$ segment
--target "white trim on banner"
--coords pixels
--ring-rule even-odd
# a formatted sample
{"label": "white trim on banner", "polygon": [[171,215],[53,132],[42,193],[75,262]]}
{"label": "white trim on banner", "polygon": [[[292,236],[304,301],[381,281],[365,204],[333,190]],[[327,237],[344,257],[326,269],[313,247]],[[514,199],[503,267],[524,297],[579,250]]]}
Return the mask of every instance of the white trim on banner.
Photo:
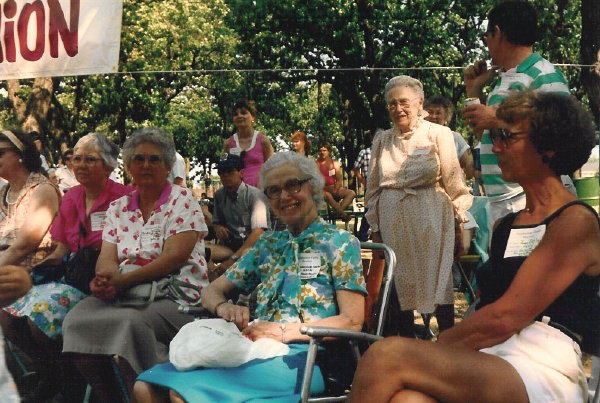
{"label": "white trim on banner", "polygon": [[0,0],[0,80],[24,78],[114,73],[118,71],[122,13],[122,0]]}

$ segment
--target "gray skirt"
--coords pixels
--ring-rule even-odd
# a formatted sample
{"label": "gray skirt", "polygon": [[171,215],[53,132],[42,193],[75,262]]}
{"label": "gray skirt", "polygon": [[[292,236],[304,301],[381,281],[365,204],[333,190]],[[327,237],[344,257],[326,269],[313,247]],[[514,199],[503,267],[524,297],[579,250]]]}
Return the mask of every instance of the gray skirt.
{"label": "gray skirt", "polygon": [[177,312],[178,304],[168,299],[164,299],[156,301],[143,308],[120,307],[91,296],[79,302],[67,315],[63,324],[63,353],[70,353],[109,355],[118,355],[126,360],[138,374],[157,364],[168,361],[168,348],[171,340],[183,325],[194,320],[193,316]]}

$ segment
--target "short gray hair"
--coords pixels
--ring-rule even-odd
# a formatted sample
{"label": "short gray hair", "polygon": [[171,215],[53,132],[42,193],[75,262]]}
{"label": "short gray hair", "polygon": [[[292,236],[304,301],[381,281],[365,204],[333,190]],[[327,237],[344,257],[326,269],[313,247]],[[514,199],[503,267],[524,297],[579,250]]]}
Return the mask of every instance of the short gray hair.
{"label": "short gray hair", "polygon": [[96,132],[92,132],[80,138],[73,148],[74,152],[79,149],[83,149],[96,151],[101,157],[106,165],[114,170],[118,163],[117,160],[120,150],[118,146],[107,138],[103,133]]}
{"label": "short gray hair", "polygon": [[173,138],[161,129],[150,127],[135,130],[130,137],[128,137],[123,146],[122,154],[124,163],[126,167],[129,167],[135,148],[142,143],[150,143],[156,145],[162,152],[163,161],[168,169],[172,168],[176,160],[176,152]]}
{"label": "short gray hair", "polygon": [[406,75],[400,75],[396,76],[389,80],[385,87],[384,94],[385,101],[387,102],[389,93],[393,88],[398,87],[406,87],[410,88],[414,91],[424,100],[425,96],[424,94],[423,85],[419,80]]}
{"label": "short gray hair", "polygon": [[289,151],[282,151],[276,153],[272,156],[264,163],[260,172],[260,184],[264,189],[266,173],[272,169],[274,169],[283,164],[291,164],[297,167],[304,176],[312,178],[309,180],[312,190],[312,198],[318,206],[323,200],[323,190],[325,183],[324,177],[320,172],[315,161],[312,158],[303,156],[295,152]]}

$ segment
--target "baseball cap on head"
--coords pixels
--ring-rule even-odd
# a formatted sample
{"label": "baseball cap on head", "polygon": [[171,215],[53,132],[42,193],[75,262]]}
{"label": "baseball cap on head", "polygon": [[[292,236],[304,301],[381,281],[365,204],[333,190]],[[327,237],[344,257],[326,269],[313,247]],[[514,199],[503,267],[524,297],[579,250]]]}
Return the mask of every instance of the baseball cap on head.
{"label": "baseball cap on head", "polygon": [[234,170],[240,170],[244,168],[243,160],[240,156],[233,154],[227,153],[223,153],[220,157],[217,167],[218,172],[226,172]]}

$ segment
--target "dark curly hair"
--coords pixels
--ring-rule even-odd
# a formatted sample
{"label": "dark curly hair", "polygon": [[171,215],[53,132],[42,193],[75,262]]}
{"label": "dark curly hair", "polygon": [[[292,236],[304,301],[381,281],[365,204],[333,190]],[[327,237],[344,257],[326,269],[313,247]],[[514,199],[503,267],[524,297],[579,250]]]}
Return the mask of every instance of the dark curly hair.
{"label": "dark curly hair", "polygon": [[5,130],[11,132],[23,143],[24,150],[20,150],[11,140],[9,137],[0,132],[0,141],[5,141],[14,145],[15,152],[20,155],[24,167],[30,172],[38,172],[47,175],[46,171],[42,168],[40,154],[37,150],[33,140],[34,140],[32,136],[19,129],[14,128]]}
{"label": "dark curly hair", "polygon": [[581,105],[574,97],[550,93],[537,92],[529,90],[510,95],[499,107],[496,114],[499,119],[511,124],[521,120],[528,120],[530,124],[529,138],[538,152],[543,155],[548,151],[554,151],[553,155],[546,158],[548,165],[556,175],[564,175],[571,174],[582,166],[589,158],[592,149],[596,142],[596,136],[591,115]]}
{"label": "dark curly hair", "polygon": [[244,109],[249,111],[252,116],[256,117],[257,113],[257,110],[255,102],[251,100],[243,99],[238,99],[234,104],[232,110],[232,115],[238,110],[242,110]]}

